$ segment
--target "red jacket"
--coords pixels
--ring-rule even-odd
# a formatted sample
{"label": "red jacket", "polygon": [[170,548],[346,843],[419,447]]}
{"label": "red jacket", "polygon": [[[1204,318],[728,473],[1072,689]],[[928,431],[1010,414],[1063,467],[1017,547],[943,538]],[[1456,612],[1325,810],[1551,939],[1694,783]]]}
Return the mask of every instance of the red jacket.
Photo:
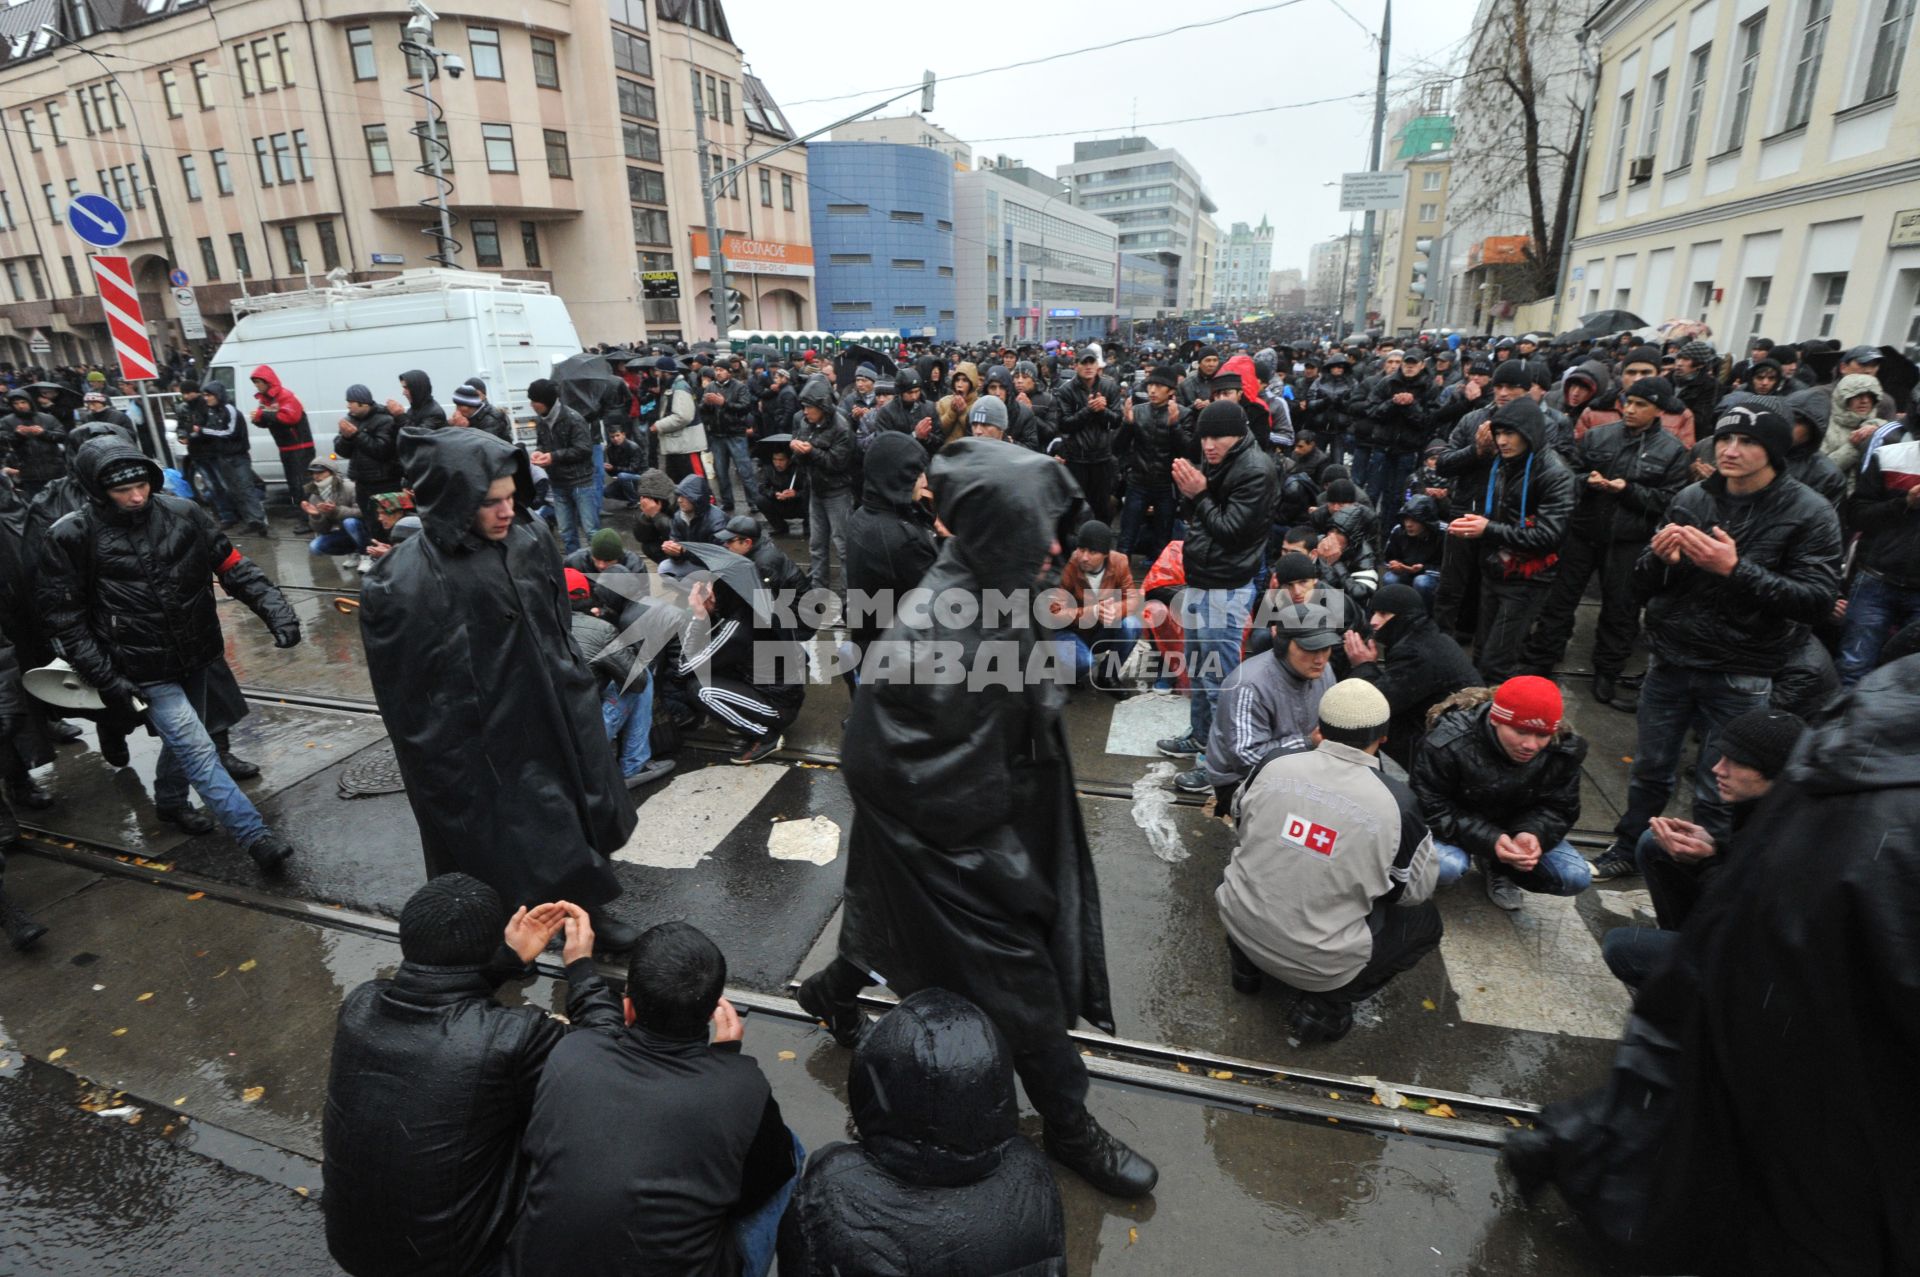
{"label": "red jacket", "polygon": [[268,388],[255,396],[260,406],[253,415],[253,423],[267,428],[282,452],[312,451],[315,446],[304,408],[298,398],[282,384],[273,369],[267,365],[262,365],[253,370],[250,378],[266,382]]}

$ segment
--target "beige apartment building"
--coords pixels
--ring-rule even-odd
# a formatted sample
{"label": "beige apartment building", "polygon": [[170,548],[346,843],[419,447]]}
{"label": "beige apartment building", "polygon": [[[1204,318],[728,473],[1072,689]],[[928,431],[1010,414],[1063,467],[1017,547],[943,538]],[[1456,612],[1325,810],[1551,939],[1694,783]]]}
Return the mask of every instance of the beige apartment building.
{"label": "beige apartment building", "polygon": [[1901,79],[1913,55],[1915,0],[1609,0],[1591,19],[1601,58],[1595,115],[1571,261],[1561,300],[1561,318],[1605,308],[1628,308],[1654,324],[1678,316],[1711,324],[1717,346],[1737,350],[1755,334],[1785,341],[1814,337],[1899,345],[1920,340],[1920,91]]}
{"label": "beige apartment building", "polygon": [[[235,296],[317,284],[335,270],[361,281],[431,264],[436,185],[426,173],[418,74],[400,48],[406,5],[370,10],[359,0],[227,0],[215,9],[198,0],[27,0],[0,11],[0,100],[7,154],[0,172],[0,359],[22,362],[105,360],[111,351],[83,245],[66,225],[66,204],[83,190],[107,194],[129,212],[127,243],[151,331],[166,349],[182,341],[169,271],[185,271],[213,341],[228,330]],[[465,65],[432,81],[440,137],[447,143],[457,267],[544,281],[566,300],[584,342],[711,335],[693,111],[705,113],[715,149],[730,162],[792,136],[765,89],[745,73],[718,0],[471,0],[438,13],[432,45]],[[803,147],[731,184],[716,211],[729,245],[740,249],[733,277],[748,326],[807,327],[813,306]],[[677,270],[682,299],[643,301],[640,273]]]}

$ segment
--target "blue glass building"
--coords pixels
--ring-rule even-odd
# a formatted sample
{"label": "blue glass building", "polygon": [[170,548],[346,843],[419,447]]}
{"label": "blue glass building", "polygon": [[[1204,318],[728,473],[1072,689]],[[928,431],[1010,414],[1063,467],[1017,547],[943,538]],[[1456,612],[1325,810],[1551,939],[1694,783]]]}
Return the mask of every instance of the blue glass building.
{"label": "blue glass building", "polygon": [[925,147],[875,142],[813,142],[808,147],[809,210],[815,259],[817,312],[820,326],[831,331],[896,329],[906,336],[931,335],[948,342],[956,335],[953,209],[953,161],[942,152]]}

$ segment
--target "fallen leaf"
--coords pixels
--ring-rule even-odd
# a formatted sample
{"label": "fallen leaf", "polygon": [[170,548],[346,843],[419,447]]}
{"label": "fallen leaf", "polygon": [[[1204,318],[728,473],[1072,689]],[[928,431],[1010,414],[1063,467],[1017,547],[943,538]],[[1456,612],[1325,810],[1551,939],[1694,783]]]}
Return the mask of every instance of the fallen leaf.
{"label": "fallen leaf", "polygon": [[1444,1118],[1453,1118],[1459,1116],[1447,1103],[1439,1103],[1427,1110],[1429,1116]]}
{"label": "fallen leaf", "polygon": [[140,1112],[135,1112],[126,1119],[126,1124],[131,1126],[140,1124],[144,1118],[144,1114]]}
{"label": "fallen leaf", "polygon": [[301,1186],[295,1186],[294,1191],[299,1195],[303,1197],[310,1197],[310,1189],[306,1186]]}
{"label": "fallen leaf", "polygon": [[106,987],[105,985],[97,983],[91,986],[91,990],[96,992],[103,991]]}
{"label": "fallen leaf", "polygon": [[203,949],[196,952],[194,956],[197,958],[201,958],[207,956],[208,950]]}
{"label": "fallen leaf", "polygon": [[1234,1075],[1231,1071],[1219,1070],[1209,1070],[1207,1075],[1211,1078],[1217,1080],[1232,1080]]}
{"label": "fallen leaf", "polygon": [[188,1097],[184,1095],[174,1100],[174,1106],[177,1107],[183,1105],[187,1102]]}
{"label": "fallen leaf", "polygon": [[56,1049],[49,1053],[47,1059],[49,1063],[58,1061],[68,1053],[68,1049],[64,1047]]}
{"label": "fallen leaf", "polygon": [[174,1125],[170,1123],[162,1128],[161,1136],[171,1135],[175,1129]]}
{"label": "fallen leaf", "polygon": [[1128,1231],[1128,1245],[1131,1246],[1137,1244],[1139,1235],[1137,1227],[1130,1227]]}
{"label": "fallen leaf", "polygon": [[187,901],[197,901],[204,898],[206,893],[203,891],[196,891],[186,896]]}
{"label": "fallen leaf", "polygon": [[242,972],[248,972],[254,970],[258,965],[256,959],[249,958],[238,965],[237,969]]}
{"label": "fallen leaf", "polygon": [[1192,1070],[1191,1066],[1183,1062],[1176,1062],[1175,1066],[1178,1071],[1184,1074],[1190,1074]]}
{"label": "fallen leaf", "polygon": [[1328,1092],[1331,1099],[1337,1100],[1341,1099],[1341,1095],[1337,1092]]}
{"label": "fallen leaf", "polygon": [[119,1037],[120,1036],[124,1036],[129,1030],[125,1027],[121,1027],[113,1030],[111,1036]]}
{"label": "fallen leaf", "polygon": [[1329,1117],[1326,1119],[1329,1124],[1339,1124],[1339,1119],[1334,1117]]}
{"label": "fallen leaf", "polygon": [[782,1050],[777,1053],[777,1058],[783,1061],[791,1061],[797,1058],[796,1053],[790,1050]]}
{"label": "fallen leaf", "polygon": [[1632,756],[1622,756],[1621,761],[1624,763],[1630,764],[1634,761]]}
{"label": "fallen leaf", "polygon": [[1438,1009],[1435,1003],[1430,997],[1422,1000],[1422,1006],[1424,1010],[1431,1012]]}
{"label": "fallen leaf", "polygon": [[147,991],[137,996],[136,1002],[143,1002],[151,1000],[156,995],[151,991]]}
{"label": "fallen leaf", "polygon": [[217,979],[222,977],[227,974],[229,969],[224,968],[212,978]]}
{"label": "fallen leaf", "polygon": [[1407,1108],[1422,1112],[1429,1110],[1433,1105],[1433,1101],[1417,1097],[1403,1097],[1402,1105]]}
{"label": "fallen leaf", "polygon": [[1380,1106],[1382,1102],[1378,1094],[1377,1093],[1369,1097],[1369,1102],[1376,1106]]}
{"label": "fallen leaf", "polygon": [[265,1096],[265,1086],[255,1086],[244,1089],[241,1094],[242,1102],[251,1103],[257,1102]]}
{"label": "fallen leaf", "polygon": [[1515,1117],[1507,1114],[1506,1120],[1511,1126],[1517,1129],[1522,1128],[1523,1124]]}

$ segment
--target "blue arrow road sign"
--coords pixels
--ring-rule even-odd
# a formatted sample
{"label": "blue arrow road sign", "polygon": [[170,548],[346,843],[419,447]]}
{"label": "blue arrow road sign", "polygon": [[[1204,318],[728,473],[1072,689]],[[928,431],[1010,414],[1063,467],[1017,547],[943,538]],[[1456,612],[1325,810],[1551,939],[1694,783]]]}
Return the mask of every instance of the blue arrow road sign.
{"label": "blue arrow road sign", "polygon": [[73,198],[68,207],[67,221],[71,230],[86,243],[97,248],[108,249],[117,246],[126,238],[128,227],[126,214],[110,200],[97,194],[83,193]]}

